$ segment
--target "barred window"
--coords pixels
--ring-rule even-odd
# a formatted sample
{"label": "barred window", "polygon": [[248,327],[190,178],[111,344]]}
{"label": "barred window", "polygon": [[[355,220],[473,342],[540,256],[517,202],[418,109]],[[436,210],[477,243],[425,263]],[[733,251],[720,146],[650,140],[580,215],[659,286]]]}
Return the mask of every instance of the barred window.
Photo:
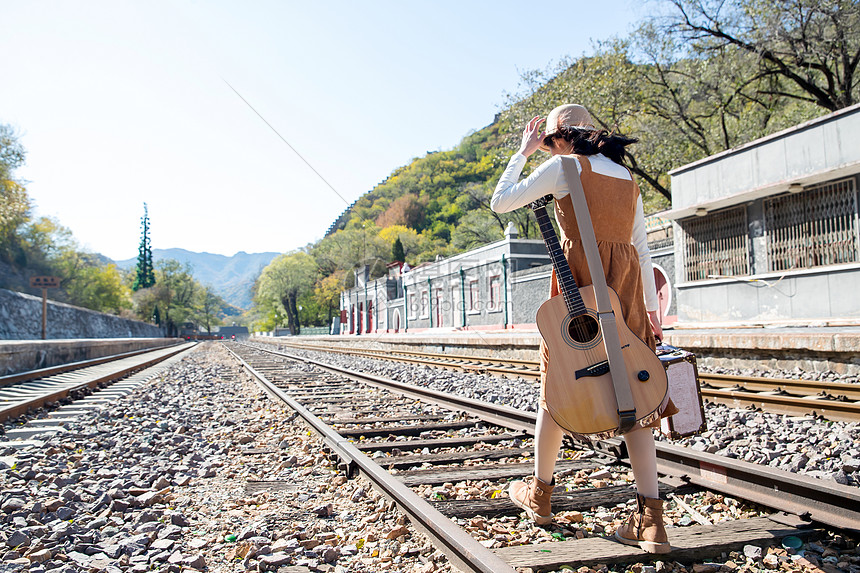
{"label": "barred window", "polygon": [[805,190],[801,193],[785,195],[767,200],[765,206],[768,271],[781,271],[853,262],[858,262],[858,204],[854,178],[849,178],[819,185]]}
{"label": "barred window", "polygon": [[747,225],[747,213],[745,205],[707,215],[705,217],[683,220],[679,222],[684,232],[685,266],[685,275],[687,282],[723,276],[741,276],[750,274],[749,243]]}

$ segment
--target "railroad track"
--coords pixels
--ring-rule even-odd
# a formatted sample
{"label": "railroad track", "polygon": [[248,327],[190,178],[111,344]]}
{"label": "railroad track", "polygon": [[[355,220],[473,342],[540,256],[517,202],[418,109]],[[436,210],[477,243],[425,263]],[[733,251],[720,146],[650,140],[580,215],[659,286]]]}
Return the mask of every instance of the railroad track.
{"label": "railroad track", "polygon": [[[860,384],[833,382],[712,374],[699,372],[703,399],[740,408],[755,407],[770,412],[791,415],[815,415],[830,420],[848,422],[860,421]],[[323,352],[332,352],[420,365],[536,380],[540,377],[538,362],[526,360],[496,359],[481,357],[422,352],[328,347],[279,339],[278,344],[299,349]]]}
{"label": "railroad track", "polygon": [[[418,529],[430,536],[456,566],[465,571],[513,572],[515,567],[543,571],[598,562],[622,563],[647,560],[649,555],[602,537],[489,550],[451,519],[465,520],[478,516],[519,515],[519,510],[506,498],[471,500],[452,499],[429,501],[409,488],[424,492],[441,484],[483,480],[502,485],[512,478],[530,474],[533,467],[526,444],[534,430],[535,414],[414,386],[340,368],[268,348],[232,343],[227,346],[272,397],[284,401],[322,436],[328,448],[342,460],[342,467],[348,474],[362,473],[384,494],[395,501]],[[860,515],[860,493],[851,488],[670,445],[658,443],[658,472],[675,478],[662,486],[664,495],[679,486],[691,484],[794,514],[783,516],[782,524],[766,517],[672,530],[673,560],[705,560],[748,543],[772,542],[787,535],[805,535],[809,530],[794,527],[811,523],[796,516],[841,528],[857,527]],[[609,507],[628,500],[634,494],[628,485],[595,490],[560,492],[552,497],[555,511]],[[558,463],[557,472],[588,471],[622,461],[625,454],[621,440],[605,441],[591,457],[578,453]]]}
{"label": "railroad track", "polygon": [[149,350],[136,351],[43,369],[20,373],[0,378],[0,422],[19,417],[27,412],[64,399],[81,397],[89,391],[105,386],[171,357],[191,347],[195,343],[183,343],[175,345]]}

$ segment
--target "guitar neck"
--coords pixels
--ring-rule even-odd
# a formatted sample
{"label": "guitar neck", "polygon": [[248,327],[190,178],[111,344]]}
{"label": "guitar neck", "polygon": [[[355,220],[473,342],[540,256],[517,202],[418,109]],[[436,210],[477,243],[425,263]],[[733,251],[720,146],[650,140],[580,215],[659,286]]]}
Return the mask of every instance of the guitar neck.
{"label": "guitar neck", "polygon": [[568,262],[561,247],[556,233],[546,209],[546,201],[542,200],[532,204],[532,209],[535,214],[541,233],[549,254],[569,313],[574,316],[579,316],[585,314],[587,310],[579,292],[579,288],[573,276]]}

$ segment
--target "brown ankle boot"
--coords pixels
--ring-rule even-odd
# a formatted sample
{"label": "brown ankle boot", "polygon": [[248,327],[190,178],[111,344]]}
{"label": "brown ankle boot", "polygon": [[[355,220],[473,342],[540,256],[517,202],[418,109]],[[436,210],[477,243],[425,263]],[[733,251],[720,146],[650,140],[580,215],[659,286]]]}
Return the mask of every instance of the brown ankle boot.
{"label": "brown ankle boot", "polygon": [[628,545],[637,545],[647,553],[669,553],[671,549],[662,518],[663,503],[662,499],[646,498],[637,494],[637,511],[631,514],[627,521],[619,527],[615,534],[616,539]]}
{"label": "brown ankle boot", "polygon": [[535,475],[528,483],[519,480],[512,482],[509,487],[509,496],[513,503],[525,511],[529,517],[539,525],[545,525],[551,523],[553,516],[550,499],[554,486],[554,477],[550,485],[540,480]]}

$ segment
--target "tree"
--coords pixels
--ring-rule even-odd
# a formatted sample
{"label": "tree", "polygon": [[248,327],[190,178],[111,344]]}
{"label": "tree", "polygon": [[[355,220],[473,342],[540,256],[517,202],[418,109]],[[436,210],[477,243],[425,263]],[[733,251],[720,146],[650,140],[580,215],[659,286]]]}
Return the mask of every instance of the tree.
{"label": "tree", "polygon": [[18,232],[30,219],[31,206],[29,197],[24,186],[15,179],[13,172],[25,162],[25,152],[14,131],[10,126],[0,123],[0,261],[24,263]]}
{"label": "tree", "polygon": [[349,223],[348,228],[337,232],[324,238],[312,247],[311,252],[313,259],[322,273],[326,275],[337,270],[352,270],[366,264],[374,267],[377,272],[380,267],[383,273],[391,251],[391,243],[380,237],[380,229],[371,222],[367,221],[355,221]]}
{"label": "tree", "polygon": [[397,198],[393,201],[385,212],[376,219],[376,225],[380,227],[384,227],[392,225],[403,225],[414,228],[420,226],[424,217],[424,212],[426,205],[426,201],[422,202],[418,197],[412,194],[406,194]]}
{"label": "tree", "polygon": [[326,309],[327,319],[326,324],[330,324],[333,313],[333,311],[339,307],[340,293],[347,288],[345,281],[346,271],[340,270],[318,280],[314,287],[314,297],[319,307]]}
{"label": "tree", "polygon": [[172,259],[159,260],[156,266],[156,282],[154,286],[149,288],[154,291],[156,304],[153,313],[158,312],[162,322],[166,328],[168,336],[178,336],[179,328],[193,313],[195,296],[200,287],[198,282],[193,278],[191,266]]}
{"label": "tree", "polygon": [[858,102],[860,79],[857,68],[860,61],[860,4],[855,0],[665,0],[670,11],[657,22],[664,34],[680,36],[695,51],[708,56],[728,47],[745,52],[757,59],[757,73],[763,77],[773,77],[781,80],[769,90],[769,94],[810,102],[828,111],[835,111]]}
{"label": "tree", "polygon": [[378,237],[387,244],[392,252],[395,244],[399,239],[403,252],[403,258],[395,259],[404,262],[408,259],[414,261],[424,253],[439,245],[440,241],[428,232],[418,234],[415,230],[402,225],[393,225],[383,229],[378,232]]}
{"label": "tree", "polygon": [[139,247],[139,252],[137,265],[136,276],[132,289],[136,291],[140,289],[152,287],[156,281],[154,271],[149,233],[149,225],[148,208],[146,203],[144,203],[144,214],[141,220],[141,241]]}
{"label": "tree", "polygon": [[134,314],[138,319],[162,326],[161,315],[160,311],[158,310],[159,298],[161,294],[161,289],[154,287],[145,288],[132,292],[132,302]]}
{"label": "tree", "polygon": [[311,256],[306,253],[299,251],[278,256],[262,271],[255,288],[255,304],[268,311],[277,313],[282,312],[286,319],[292,335],[299,335],[301,326],[299,318],[298,299],[300,295],[311,290],[315,282],[317,269]]}
{"label": "tree", "polygon": [[115,264],[101,265],[83,259],[82,264],[71,278],[65,281],[63,285],[72,303],[101,312],[110,312],[118,315],[123,309],[131,308],[130,293],[123,282],[119,271]]}
{"label": "tree", "polygon": [[452,237],[452,245],[455,249],[463,251],[500,240],[503,236],[499,228],[499,221],[486,210],[476,210],[469,213],[461,219],[461,223],[456,229]]}
{"label": "tree", "polygon": [[194,308],[194,317],[201,327],[206,329],[207,334],[211,334],[211,328],[222,324],[223,322],[220,317],[221,310],[225,303],[223,299],[217,295],[211,287],[205,286],[198,290]]}
{"label": "tree", "polygon": [[[475,209],[484,212],[484,217],[473,216],[468,215],[461,220],[455,233],[458,238],[458,244],[469,244],[475,247],[478,243],[471,239],[463,243],[462,239],[467,236],[472,238],[493,235],[497,241],[504,231],[509,221],[514,222],[521,238],[540,238],[539,229],[531,210],[526,206],[507,213],[498,213],[492,210],[490,204],[494,189],[489,184],[470,184],[465,187],[462,194],[458,199],[463,205],[465,210],[471,214]],[[487,226],[487,218],[495,222],[499,232],[495,235]],[[481,221],[481,229],[469,229],[468,226],[479,220]]]}
{"label": "tree", "polygon": [[404,249],[403,244],[399,236],[395,240],[395,241],[392,247],[392,251],[391,258],[393,262],[405,262],[405,253]]}

